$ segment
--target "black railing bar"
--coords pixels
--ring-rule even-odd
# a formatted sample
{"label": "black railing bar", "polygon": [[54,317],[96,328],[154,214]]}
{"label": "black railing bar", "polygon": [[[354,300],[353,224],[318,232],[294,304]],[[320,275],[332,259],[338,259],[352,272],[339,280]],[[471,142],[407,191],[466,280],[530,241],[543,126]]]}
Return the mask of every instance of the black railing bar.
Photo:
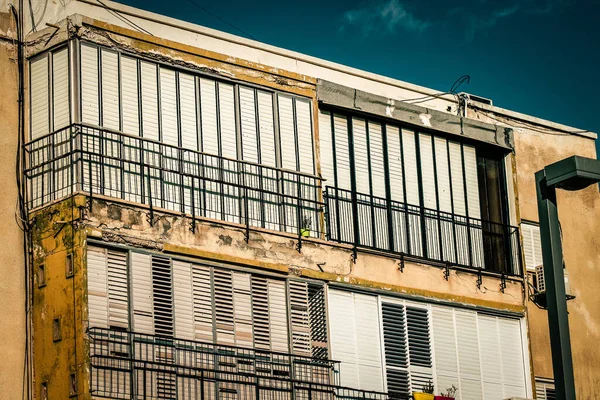
{"label": "black railing bar", "polygon": [[[102,341],[108,340],[114,343],[130,345],[137,343],[150,344],[156,346],[162,346],[170,348],[175,347],[165,343],[157,343],[153,341],[141,341],[136,339],[148,338],[172,342],[186,343],[190,345],[197,345],[218,348],[225,350],[229,349],[240,350],[244,352],[251,352],[257,354],[269,354],[290,357],[301,360],[314,360],[321,363],[325,362],[336,363],[341,363],[338,361],[307,356],[297,355],[290,353],[272,351],[258,350],[251,348],[238,346],[222,345],[208,342],[198,341],[192,341],[184,339],[172,338],[166,338],[160,335],[147,334],[96,327],[92,327],[88,329],[88,333],[91,337],[98,332],[102,332],[107,334],[122,335],[124,340],[120,341],[112,339],[112,341],[109,335],[108,339],[102,338],[93,338]],[[129,340],[124,341],[129,335],[134,339],[130,342]],[[193,350],[188,348],[180,348],[183,350]]]}
{"label": "black railing bar", "polygon": [[83,129],[85,129],[94,131],[105,132],[133,139],[142,143],[149,143],[173,149],[180,149],[188,153],[208,156],[217,159],[239,163],[245,165],[254,166],[266,169],[299,175],[311,178],[319,181],[324,180],[320,176],[300,171],[272,167],[249,161],[229,158],[184,148],[163,143],[157,140],[126,133],[116,130],[88,123],[75,123],[43,136],[25,144],[25,146],[30,146],[53,135],[56,135],[61,132],[67,130],[72,130],[73,127],[78,127],[82,130],[71,132],[71,134],[78,134],[96,137]]}

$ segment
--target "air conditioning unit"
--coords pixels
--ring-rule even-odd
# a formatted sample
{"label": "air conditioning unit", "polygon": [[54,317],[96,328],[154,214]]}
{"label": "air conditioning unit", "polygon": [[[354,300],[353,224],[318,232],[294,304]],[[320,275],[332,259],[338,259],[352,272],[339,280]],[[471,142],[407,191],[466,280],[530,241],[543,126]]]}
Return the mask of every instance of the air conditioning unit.
{"label": "air conditioning unit", "polygon": [[[546,285],[544,273],[543,265],[539,265],[535,267],[534,286],[537,292],[532,296],[532,300],[541,308],[546,308]],[[571,300],[575,298],[575,297],[571,292],[568,273],[567,269],[563,269],[564,274],[565,290],[567,300]]]}

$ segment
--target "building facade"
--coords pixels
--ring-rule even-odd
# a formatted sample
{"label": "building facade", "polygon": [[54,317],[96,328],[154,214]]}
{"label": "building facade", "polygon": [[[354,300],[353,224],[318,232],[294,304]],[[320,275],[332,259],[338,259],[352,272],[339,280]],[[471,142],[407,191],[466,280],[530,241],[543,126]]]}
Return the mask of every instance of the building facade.
{"label": "building facade", "polygon": [[[2,15],[7,85],[6,127],[7,157],[19,156],[20,230],[14,226],[11,260],[4,273],[18,276],[3,296],[14,306],[14,334],[4,343],[21,371],[12,371],[5,392],[20,396],[22,388],[33,398],[262,399],[321,398],[404,398],[431,382],[437,394],[455,385],[458,399],[552,398],[552,373],[545,315],[529,301],[535,279],[527,275],[540,263],[534,173],[547,164],[573,154],[595,157],[593,134],[508,111],[462,95],[459,101],[422,88],[110,2],[75,0],[54,4],[32,3],[33,23],[23,18],[23,62],[18,64],[18,28],[10,12]],[[575,298],[570,313],[578,395],[591,399],[599,383],[600,352],[585,345],[599,336],[593,272],[598,255],[594,221],[600,209],[596,187],[560,197],[566,264]],[[23,123],[19,125],[17,76],[23,76]],[[6,191],[2,200],[14,207],[15,192]],[[410,99],[425,96],[427,101],[414,105]]]}

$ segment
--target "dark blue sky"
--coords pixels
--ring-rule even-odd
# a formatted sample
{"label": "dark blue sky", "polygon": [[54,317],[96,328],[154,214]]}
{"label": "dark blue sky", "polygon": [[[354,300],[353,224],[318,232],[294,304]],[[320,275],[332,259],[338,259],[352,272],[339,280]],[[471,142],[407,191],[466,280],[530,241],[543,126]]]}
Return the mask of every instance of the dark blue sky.
{"label": "dark blue sky", "polygon": [[[482,0],[348,0],[344,1],[306,0],[299,2],[281,0],[245,1],[167,0],[118,0],[122,3],[243,36],[252,36],[259,41],[446,92],[457,78],[465,73],[471,76],[471,84],[462,86],[461,90],[493,99],[495,105],[599,133],[600,123],[597,110],[600,85],[600,0],[512,0],[504,1]],[[242,33],[191,3],[197,4],[247,33]]]}

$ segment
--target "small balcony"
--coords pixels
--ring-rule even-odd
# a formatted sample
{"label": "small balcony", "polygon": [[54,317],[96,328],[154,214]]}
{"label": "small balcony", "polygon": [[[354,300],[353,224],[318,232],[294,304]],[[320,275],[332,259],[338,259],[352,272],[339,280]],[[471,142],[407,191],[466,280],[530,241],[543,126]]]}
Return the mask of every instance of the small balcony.
{"label": "small balcony", "polygon": [[228,346],[94,327],[89,330],[90,356],[90,390],[93,398],[132,399],[301,399],[390,399],[385,393],[360,390],[339,386],[339,363],[334,361],[256,349]]}

